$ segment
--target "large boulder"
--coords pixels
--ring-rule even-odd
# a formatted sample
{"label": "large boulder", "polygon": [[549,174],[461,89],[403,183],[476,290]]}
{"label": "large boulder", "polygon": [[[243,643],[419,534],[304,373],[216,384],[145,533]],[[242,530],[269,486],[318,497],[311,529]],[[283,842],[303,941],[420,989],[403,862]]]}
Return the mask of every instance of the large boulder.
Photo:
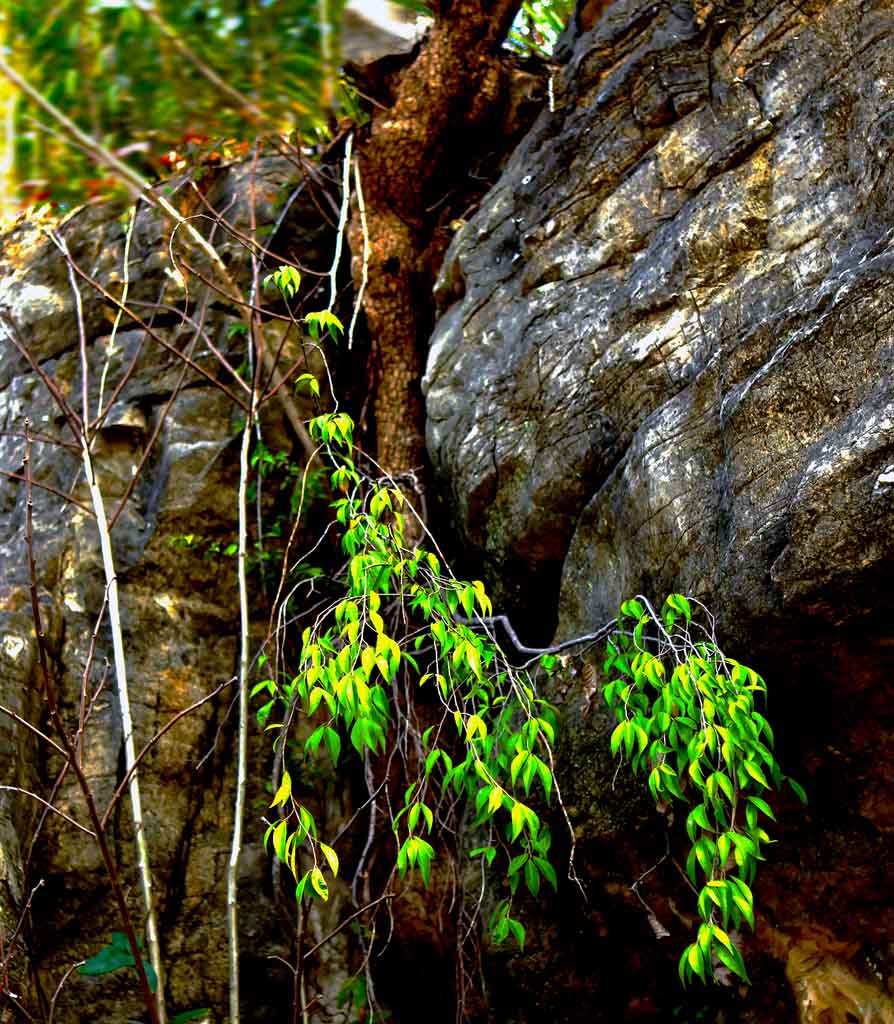
{"label": "large boulder", "polygon": [[[590,633],[616,614],[620,600],[639,591],[659,601],[670,591],[687,591],[714,611],[723,645],[767,676],[783,766],[806,785],[812,801],[806,814],[785,802],[773,861],[758,879],[757,899],[767,911],[749,948],[765,962],[763,991],[723,1011],[776,1021],[804,1020],[891,1020],[889,979],[894,975],[894,891],[887,866],[894,851],[894,702],[890,578],[894,545],[894,158],[894,16],[889,5],[856,2],[672,4],[619,0],[579,6],[543,114],[476,215],[460,231],[446,257],[437,292],[443,310],[432,339],[426,375],[429,447],[462,536],[488,565],[497,593],[529,644]],[[568,681],[563,779],[582,858],[591,876],[590,908],[564,911],[564,936],[590,936],[609,966],[581,979],[581,956],[541,949],[542,970],[507,993],[500,1020],[531,1020],[531,1002],[554,1020],[672,1019],[671,981],[659,1000],[635,970],[671,979],[674,963],[630,887],[664,852],[658,815],[631,853],[631,839],[643,825],[643,805],[618,788],[605,749],[609,728],[587,667]],[[689,898],[677,872],[666,862],[650,878],[660,925],[673,932],[677,955],[687,940],[677,912]],[[604,929],[625,907],[627,926]],[[829,976],[809,975],[819,963],[834,967]]]}

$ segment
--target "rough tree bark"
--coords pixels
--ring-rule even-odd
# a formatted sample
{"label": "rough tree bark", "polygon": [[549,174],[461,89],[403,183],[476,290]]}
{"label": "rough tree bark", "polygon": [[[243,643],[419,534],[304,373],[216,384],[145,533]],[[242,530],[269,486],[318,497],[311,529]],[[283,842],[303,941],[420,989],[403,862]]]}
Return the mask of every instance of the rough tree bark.
{"label": "rough tree bark", "polygon": [[[432,3],[434,22],[416,59],[400,74],[390,108],[375,108],[364,138],[359,139],[359,157],[366,208],[369,280],[362,303],[375,349],[377,382],[374,404],[377,456],[384,469],[396,475],[425,466],[424,411],[420,385],[424,362],[423,344],[432,327],[433,309],[429,260],[432,243],[432,209],[456,181],[466,178],[476,153],[474,141],[497,107],[504,79],[498,51],[521,4],[521,0],[438,0]],[[349,239],[354,259],[355,280],[359,282],[363,247],[362,226],[355,212],[349,227]]]}

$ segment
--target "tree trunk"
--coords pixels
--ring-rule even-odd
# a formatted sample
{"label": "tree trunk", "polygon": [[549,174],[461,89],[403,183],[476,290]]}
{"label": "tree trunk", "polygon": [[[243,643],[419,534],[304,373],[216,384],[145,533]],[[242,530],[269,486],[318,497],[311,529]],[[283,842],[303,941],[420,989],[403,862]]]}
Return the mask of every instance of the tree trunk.
{"label": "tree trunk", "polygon": [[[434,11],[434,23],[418,56],[400,75],[391,107],[375,108],[366,135],[357,146],[365,200],[369,248],[369,280],[362,303],[375,350],[377,378],[374,405],[377,457],[383,468],[394,475],[425,468],[424,411],[420,385],[424,361],[423,347],[434,320],[429,259],[434,220],[430,211],[453,184],[466,178],[477,152],[473,141],[499,104],[503,77],[498,51],[522,0],[440,0]],[[363,244],[361,223],[355,211],[349,230],[356,281],[360,279]]]}

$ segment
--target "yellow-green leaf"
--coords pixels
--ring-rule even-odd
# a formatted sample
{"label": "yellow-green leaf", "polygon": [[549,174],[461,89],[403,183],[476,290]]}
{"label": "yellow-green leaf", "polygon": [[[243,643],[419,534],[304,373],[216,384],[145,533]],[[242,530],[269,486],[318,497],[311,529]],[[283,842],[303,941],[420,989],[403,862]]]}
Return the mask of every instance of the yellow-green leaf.
{"label": "yellow-green leaf", "polygon": [[338,875],[339,863],[337,855],[331,847],[324,843],[320,842],[319,846],[334,876]]}
{"label": "yellow-green leaf", "polygon": [[328,887],[322,872],[319,867],[313,867],[311,874],[311,884],[315,892],[326,902],[329,896]]}
{"label": "yellow-green leaf", "polygon": [[274,807],[281,804],[285,804],[291,794],[291,779],[288,771],[284,771],[283,778],[281,784],[270,806]]}

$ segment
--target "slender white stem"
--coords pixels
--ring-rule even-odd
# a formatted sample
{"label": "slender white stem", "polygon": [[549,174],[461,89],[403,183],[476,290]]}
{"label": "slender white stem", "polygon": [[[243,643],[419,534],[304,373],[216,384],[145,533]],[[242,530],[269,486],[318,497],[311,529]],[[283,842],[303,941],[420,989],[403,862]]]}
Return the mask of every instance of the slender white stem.
{"label": "slender white stem", "polygon": [[230,1007],[229,1024],[239,1024],[240,1017],[239,996],[238,891],[238,866],[241,851],[247,769],[248,697],[248,677],[250,660],[248,595],[246,577],[247,541],[247,492],[249,469],[249,449],[257,395],[253,390],[249,414],[242,433],[238,498],[238,551],[237,564],[240,617],[239,688],[239,715],[237,744],[236,789],[232,842],[227,878],[227,901],[230,981],[229,990]]}
{"label": "slender white stem", "polygon": [[123,262],[123,289],[121,299],[121,304],[118,308],[106,352],[106,357],[103,367],[100,383],[97,404],[97,415],[99,416],[102,412],[104,392],[108,373],[113,356],[117,354],[116,341],[124,309],[127,303],[129,288],[129,268],[131,243],[135,222],[137,207],[136,203],[130,208],[126,232]]}
{"label": "slender white stem", "polygon": [[[104,572],[107,584],[109,620],[112,634],[114,662],[122,727],[124,735],[125,768],[130,773],[136,759],[118,595],[118,586],[102,492],[98,484],[87,438],[82,436],[82,455],[86,479],[90,492],[99,533]],[[164,983],[160,945],[147,843],[145,834],[138,773],[133,770],[128,787],[131,804],[137,854],[137,862],[146,914],[146,938],[150,961],[157,977],[156,1001],[159,1024],[165,1024]]]}
{"label": "slender white stem", "polygon": [[353,132],[347,136],[343,165],[342,186],[343,192],[333,260],[330,271],[330,296],[328,310],[331,311],[334,307],[337,295],[337,273],[342,254],[344,233],[348,218],[350,199],[350,176],[353,139]]}
{"label": "slender white stem", "polygon": [[368,282],[369,244],[369,239],[365,205],[358,159],[355,156],[353,166],[358,208],[360,219],[363,242],[361,277],[361,283],[357,295],[348,332],[348,350],[352,348],[353,338],[356,324],[362,304],[365,291]]}
{"label": "slender white stem", "polygon": [[136,756],[119,605],[117,578],[103,496],[96,476],[88,431],[89,415],[89,365],[83,306],[79,288],[75,277],[71,255],[63,238],[51,230],[47,236],[60,249],[66,260],[69,279],[75,302],[81,362],[82,420],[78,434],[86,480],[89,489],[98,531],[105,578],[115,671],[124,744],[126,770],[130,777],[128,788],[131,801],[138,869],[146,914],[146,935],[150,961],[157,978],[156,1001],[158,1024],[166,1024],[166,1015],[161,951],[154,900],[152,877],[145,833],[138,774],[135,769]]}

